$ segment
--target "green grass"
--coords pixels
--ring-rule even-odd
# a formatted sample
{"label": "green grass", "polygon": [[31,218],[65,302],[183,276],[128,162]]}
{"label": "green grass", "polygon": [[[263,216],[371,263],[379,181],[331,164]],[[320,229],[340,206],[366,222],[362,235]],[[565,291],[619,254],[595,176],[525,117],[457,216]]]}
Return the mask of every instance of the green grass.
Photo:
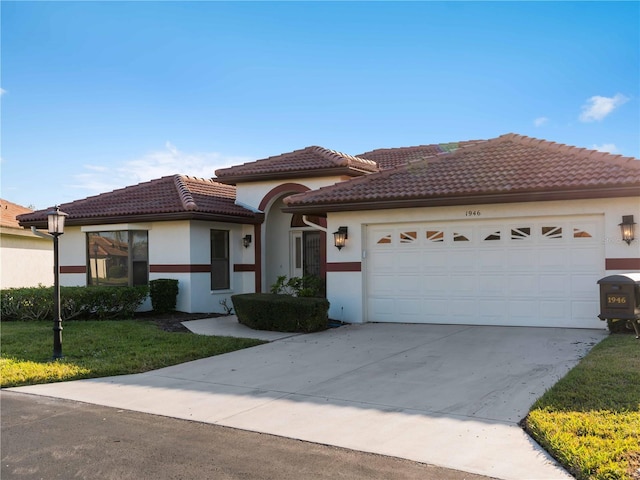
{"label": "green grass", "polygon": [[265,342],[259,340],[195,335],[190,333],[166,332],[160,329],[152,321],[128,320],[112,321],[75,321],[65,322],[63,328],[63,359],[52,362],[53,341],[52,322],[2,322],[0,334],[0,387],[9,387],[126,374],[138,373],[258,345]]}
{"label": "green grass", "polygon": [[640,478],[640,384],[640,342],[631,335],[611,335],[594,347],[588,355],[573,369],[534,404],[525,422],[526,430],[574,476],[581,480],[628,480]]}

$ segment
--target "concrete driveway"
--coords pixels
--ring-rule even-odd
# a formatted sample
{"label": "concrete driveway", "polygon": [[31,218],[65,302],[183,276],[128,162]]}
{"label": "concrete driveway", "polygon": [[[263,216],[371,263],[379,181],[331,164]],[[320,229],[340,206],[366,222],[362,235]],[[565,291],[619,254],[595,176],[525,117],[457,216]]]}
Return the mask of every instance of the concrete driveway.
{"label": "concrete driveway", "polygon": [[581,359],[593,345],[606,336],[606,330],[590,330],[437,325],[366,324],[345,326],[320,333],[286,337],[261,346],[141,374],[16,388],[12,390],[204,422],[388,455],[504,479],[552,479],[571,478],[516,425],[526,415],[531,404]]}

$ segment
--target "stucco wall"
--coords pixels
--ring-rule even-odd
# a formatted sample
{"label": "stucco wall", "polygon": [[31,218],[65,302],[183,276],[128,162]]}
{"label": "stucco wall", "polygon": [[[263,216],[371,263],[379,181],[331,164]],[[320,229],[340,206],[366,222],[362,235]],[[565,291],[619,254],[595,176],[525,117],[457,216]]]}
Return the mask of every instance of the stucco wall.
{"label": "stucco wall", "polygon": [[[253,248],[243,248],[242,237],[247,234],[253,235],[253,226],[245,226],[236,224],[185,220],[134,224],[118,224],[78,227],[68,227],[64,235],[60,237],[60,265],[68,270],[76,270],[80,273],[61,273],[61,285],[78,286],[85,286],[87,281],[86,266],[86,232],[118,230],[148,230],[150,280],[162,278],[171,278],[179,280],[179,292],[176,309],[185,312],[213,312],[224,313],[225,309],[219,302],[225,299],[231,307],[230,294],[253,291],[255,284],[253,271],[244,271],[234,272],[234,264],[250,264],[254,262]],[[211,279],[209,271],[201,271],[211,265],[210,250],[210,229],[229,230],[231,289],[211,292]],[[146,302],[140,310],[151,310],[151,302]]]}
{"label": "stucco wall", "polygon": [[[329,271],[327,275],[327,296],[331,304],[330,316],[347,322],[358,323],[366,321],[363,309],[364,284],[366,253],[363,248],[363,235],[366,225],[373,224],[436,221],[453,221],[503,219],[523,217],[568,216],[600,214],[604,216],[604,231],[601,238],[604,253],[602,275],[608,275],[630,270],[605,270],[605,259],[640,259],[640,231],[636,230],[636,240],[629,245],[622,241],[619,226],[623,215],[635,215],[636,222],[640,223],[640,196],[631,198],[603,199],[505,204],[444,207],[328,213],[328,232],[337,231],[339,226],[347,226],[349,236],[346,247],[339,251],[333,245],[333,235],[327,235],[327,261],[345,264],[351,262],[363,262],[361,272],[340,271],[336,272]],[[468,210],[479,211],[482,215],[470,217],[465,216]]]}
{"label": "stucco wall", "polygon": [[36,287],[40,284],[47,286],[53,285],[53,240],[38,237],[27,231],[12,232],[8,229],[3,228],[0,237],[0,288]]}

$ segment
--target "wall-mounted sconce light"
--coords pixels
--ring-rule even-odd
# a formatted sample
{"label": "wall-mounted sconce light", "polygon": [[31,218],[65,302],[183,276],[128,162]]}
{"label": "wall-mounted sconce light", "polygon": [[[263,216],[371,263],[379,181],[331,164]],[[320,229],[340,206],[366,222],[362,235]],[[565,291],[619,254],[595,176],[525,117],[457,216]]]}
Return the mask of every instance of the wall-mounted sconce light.
{"label": "wall-mounted sconce light", "polygon": [[242,238],[243,244],[244,247],[247,248],[251,245],[252,241],[252,236],[248,234]]}
{"label": "wall-mounted sconce light", "polygon": [[619,224],[621,230],[622,240],[626,242],[629,246],[634,239],[635,228],[635,224],[633,215],[627,215],[622,217],[622,223]]}
{"label": "wall-mounted sconce light", "polygon": [[334,237],[334,241],[335,247],[339,250],[340,250],[345,246],[347,238],[348,238],[348,227],[344,226],[341,226],[337,231],[333,233]]}

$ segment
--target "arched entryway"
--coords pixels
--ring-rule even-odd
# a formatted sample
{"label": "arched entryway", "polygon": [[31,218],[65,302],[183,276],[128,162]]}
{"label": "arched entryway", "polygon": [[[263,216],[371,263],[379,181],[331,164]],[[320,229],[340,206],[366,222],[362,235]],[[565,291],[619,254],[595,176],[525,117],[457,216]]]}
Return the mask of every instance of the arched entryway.
{"label": "arched entryway", "polygon": [[[324,279],[326,275],[326,233],[305,223],[300,215],[294,215],[282,212],[284,205],[283,200],[288,196],[310,190],[303,185],[297,184],[284,184],[270,191],[263,199],[259,207],[265,214],[265,221],[263,225],[262,267],[262,292],[268,292],[279,276],[294,277],[302,277],[306,275],[317,275]],[[310,220],[322,226],[326,225],[326,219],[315,218]]]}

